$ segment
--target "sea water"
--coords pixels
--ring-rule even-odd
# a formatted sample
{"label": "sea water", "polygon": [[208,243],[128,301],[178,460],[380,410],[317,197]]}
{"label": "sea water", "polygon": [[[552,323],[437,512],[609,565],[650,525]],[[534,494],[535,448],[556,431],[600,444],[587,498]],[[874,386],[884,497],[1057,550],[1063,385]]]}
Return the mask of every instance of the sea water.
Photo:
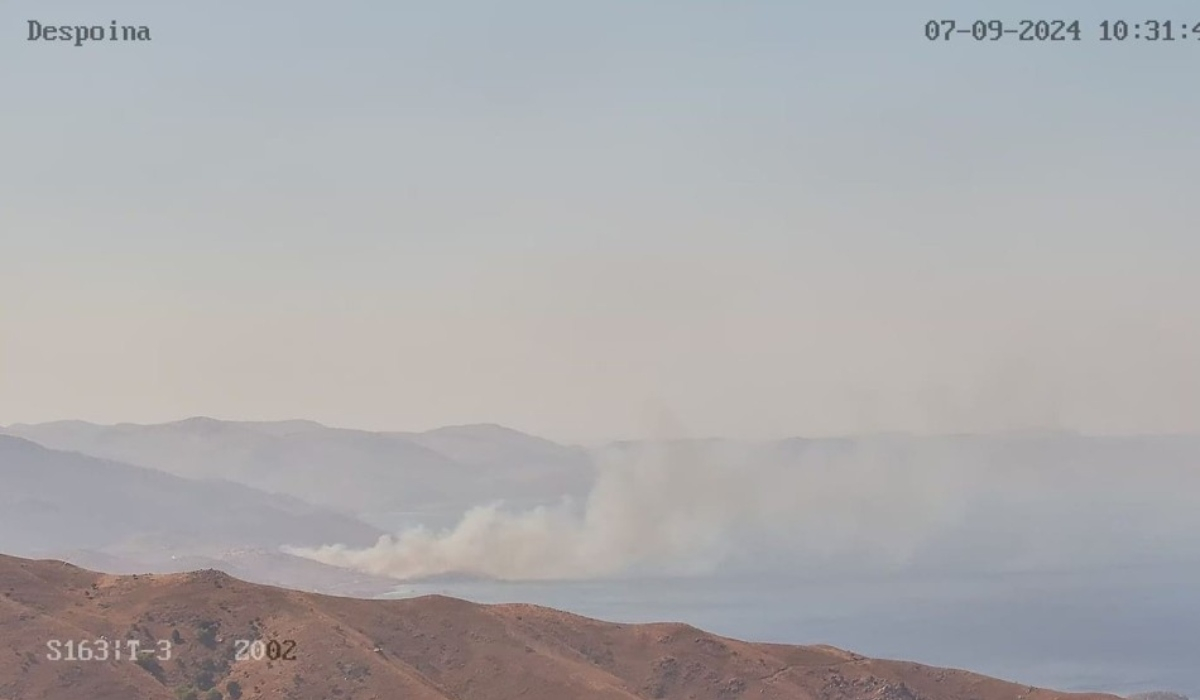
{"label": "sea water", "polygon": [[445,581],[404,584],[387,597],[407,597],[437,593],[485,603],[517,602],[532,603],[617,622],[681,621],[724,636],[754,641],[805,644],[829,644],[871,656],[914,661],[930,665],[965,669],[1033,685],[1071,691],[1104,691],[1122,695],[1153,690],[1170,690],[1200,700],[1200,588],[1195,570],[1166,567],[1054,573],[898,576],[832,580],[795,576],[721,576],[550,582]]}

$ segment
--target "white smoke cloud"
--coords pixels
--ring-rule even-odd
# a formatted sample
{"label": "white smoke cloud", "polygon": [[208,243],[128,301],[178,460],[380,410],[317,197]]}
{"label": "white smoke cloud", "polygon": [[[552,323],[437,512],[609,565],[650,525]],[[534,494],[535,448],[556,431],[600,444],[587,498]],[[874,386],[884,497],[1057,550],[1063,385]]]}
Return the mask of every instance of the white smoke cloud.
{"label": "white smoke cloud", "polygon": [[598,478],[583,508],[571,502],[514,513],[497,503],[469,510],[453,530],[434,532],[420,526],[382,539],[372,548],[356,551],[340,545],[288,551],[331,564],[402,578],[464,572],[504,579],[554,579],[611,576],[651,564],[655,570],[708,570],[722,559],[731,528],[735,525],[746,504],[723,496],[731,493],[737,482],[733,471],[661,453],[602,457]]}
{"label": "white smoke cloud", "polygon": [[691,573],[712,571],[755,545],[827,557],[867,551],[877,558],[901,560],[933,529],[958,518],[953,474],[926,469],[920,479],[889,475],[860,448],[851,455],[821,455],[817,470],[808,458],[792,465],[754,459],[746,447],[711,443],[672,443],[629,449],[613,449],[599,456],[598,478],[583,507],[568,501],[556,506],[509,513],[498,503],[469,510],[454,529],[440,532],[418,527],[382,539],[372,548],[357,550],[338,545],[287,551],[326,563],[404,579],[447,573],[471,573],[502,579],[566,579],[611,576],[634,572]]}
{"label": "white smoke cloud", "polygon": [[405,579],[450,573],[467,573],[509,580],[578,579],[650,573],[708,573],[719,569],[831,571],[954,568],[1002,568],[1081,566],[1200,550],[1200,476],[1187,459],[1143,462],[1106,452],[1103,445],[1066,449],[1055,442],[918,441],[899,438],[773,445],[771,449],[721,442],[678,442],[609,449],[598,454],[598,478],[586,501],[511,513],[498,503],[469,510],[455,528],[439,532],[417,527],[382,539],[371,548],[355,550],[339,545],[287,551],[325,563]]}

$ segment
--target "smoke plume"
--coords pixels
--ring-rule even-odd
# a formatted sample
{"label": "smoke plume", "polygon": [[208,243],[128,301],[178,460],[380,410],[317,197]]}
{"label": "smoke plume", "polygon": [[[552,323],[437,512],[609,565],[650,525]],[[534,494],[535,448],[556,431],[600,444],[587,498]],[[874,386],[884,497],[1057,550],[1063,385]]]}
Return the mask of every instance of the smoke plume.
{"label": "smoke plume", "polygon": [[627,575],[709,573],[720,570],[889,571],[913,567],[995,569],[1104,565],[1200,550],[1199,477],[1190,462],[1192,450],[1163,455],[1132,445],[1037,436],[1029,438],[919,440],[899,438],[783,442],[756,446],[715,441],[684,441],[611,447],[597,453],[598,477],[587,499],[513,513],[498,503],[471,509],[454,528],[440,532],[418,527],[382,539],[371,548],[357,550],[338,545],[289,551],[324,563],[405,579],[458,572],[500,579],[578,579]]}

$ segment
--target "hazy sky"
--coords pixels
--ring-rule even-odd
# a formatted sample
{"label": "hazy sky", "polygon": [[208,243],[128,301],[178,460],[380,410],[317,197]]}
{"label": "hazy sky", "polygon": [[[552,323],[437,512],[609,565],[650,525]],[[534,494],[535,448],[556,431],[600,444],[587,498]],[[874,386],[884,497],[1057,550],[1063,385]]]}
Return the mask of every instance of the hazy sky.
{"label": "hazy sky", "polygon": [[[657,0],[412,2],[9,0],[0,6],[0,423],[68,418],[152,422],[199,414],[248,419],[303,417],[364,428],[411,429],[485,420],[568,440],[643,435],[666,413],[688,433],[736,436],[1063,427],[1096,432],[1200,431],[1200,90],[1200,42],[1106,44],[1097,40],[1100,19],[1200,21],[1195,2],[850,2]],[[927,42],[922,27],[930,18],[980,18],[1081,18],[1085,41],[1055,44]],[[49,24],[147,23],[151,44],[25,42],[29,18]]]}

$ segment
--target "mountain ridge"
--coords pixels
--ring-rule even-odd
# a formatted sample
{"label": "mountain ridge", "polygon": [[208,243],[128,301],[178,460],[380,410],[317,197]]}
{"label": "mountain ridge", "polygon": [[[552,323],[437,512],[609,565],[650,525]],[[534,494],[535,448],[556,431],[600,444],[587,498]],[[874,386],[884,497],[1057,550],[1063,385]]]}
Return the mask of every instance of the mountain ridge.
{"label": "mountain ridge", "polygon": [[282,495],[263,492],[238,483],[216,479],[187,479],[159,470],[94,457],[78,452],[53,450],[26,439],[0,434],[0,549],[29,556],[68,558],[128,572],[175,570],[190,557],[214,558],[255,580],[331,590],[384,591],[391,585],[383,579],[338,569],[280,552],[279,547],[303,540],[317,545],[333,534],[367,545],[377,540],[385,532],[356,519]]}
{"label": "mountain ridge", "polygon": [[[110,576],[55,561],[37,561],[0,555],[0,692],[0,699],[88,700],[163,700],[219,690],[223,697],[362,700],[401,697],[422,700],[561,700],[738,700],[959,700],[1115,700],[1112,695],[1059,693],[961,671],[871,658],[825,645],[796,646],[752,643],[713,635],[680,623],[618,624],[526,604],[483,605],[441,596],[385,601],[324,596],[247,583],[213,569],[172,575]],[[100,640],[140,639],[149,650],[162,640],[172,640],[173,658],[154,663],[52,661],[46,656],[50,640]],[[238,640],[281,640],[293,649],[296,660],[238,660]]]}

